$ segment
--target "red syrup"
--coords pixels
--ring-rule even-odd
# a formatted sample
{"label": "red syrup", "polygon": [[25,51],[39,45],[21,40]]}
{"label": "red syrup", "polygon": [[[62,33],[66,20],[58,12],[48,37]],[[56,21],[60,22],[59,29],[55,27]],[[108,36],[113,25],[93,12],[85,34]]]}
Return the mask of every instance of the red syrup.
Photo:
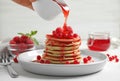
{"label": "red syrup", "polygon": [[[68,28],[66,28],[67,26],[67,20],[69,13],[69,8],[66,4],[56,1],[58,0],[52,0],[54,1],[60,6],[64,15],[65,20],[64,18],[64,20],[63,31],[66,32],[65,30]],[[65,46],[63,45],[62,44],[61,51],[61,56],[60,61],[64,60],[64,50]]]}
{"label": "red syrup", "polygon": [[66,4],[56,1],[58,0],[52,0],[55,1],[61,8],[65,19],[64,22],[63,29],[66,29],[67,25],[67,20],[69,13],[69,8]]}
{"label": "red syrup", "polygon": [[[107,39],[94,39],[90,38],[89,40],[88,38],[88,47],[90,50],[99,51],[106,51],[110,46],[110,39],[109,38]],[[93,42],[93,43],[92,44],[92,42]]]}

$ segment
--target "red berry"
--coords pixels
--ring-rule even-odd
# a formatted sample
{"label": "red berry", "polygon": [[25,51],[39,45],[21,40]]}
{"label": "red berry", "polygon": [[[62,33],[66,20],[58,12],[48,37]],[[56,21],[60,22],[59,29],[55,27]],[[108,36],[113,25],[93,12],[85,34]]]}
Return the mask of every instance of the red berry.
{"label": "red berry", "polygon": [[109,57],[109,61],[112,61],[114,59],[111,57]]}
{"label": "red berry", "polygon": [[27,48],[27,45],[23,43],[21,43],[18,45],[19,51],[23,52],[22,51],[24,52]]}
{"label": "red berry", "polygon": [[39,55],[37,55],[37,60],[41,60],[41,56]]}
{"label": "red berry", "polygon": [[89,61],[93,58],[91,56],[87,56],[87,58]]}
{"label": "red berry", "polygon": [[22,43],[26,43],[27,39],[29,39],[29,37],[25,35],[22,35],[20,39],[20,40]]}
{"label": "red berry", "polygon": [[45,61],[46,64],[50,64],[50,61],[48,60]]}
{"label": "red berry", "polygon": [[69,26],[67,26],[65,30],[65,31],[69,33],[73,33],[73,31],[71,27]]}
{"label": "red berry", "polygon": [[33,44],[34,43],[31,39],[27,39],[26,42],[26,44]]}
{"label": "red berry", "polygon": [[52,34],[55,38],[56,36],[56,31],[53,31]]}
{"label": "red berry", "polygon": [[40,63],[44,63],[46,62],[42,59],[41,58]]}
{"label": "red berry", "polygon": [[116,57],[115,62],[119,62],[119,59],[117,58]]}
{"label": "red berry", "polygon": [[64,33],[66,34],[63,34],[63,38],[68,38],[68,34]]}
{"label": "red berry", "polygon": [[17,56],[14,58],[13,57],[13,61],[16,63],[18,63]]}
{"label": "red berry", "polygon": [[16,36],[12,39],[17,43],[21,42],[20,41],[20,37],[18,36]]}
{"label": "red berry", "polygon": [[73,34],[73,37],[76,37],[74,38],[78,37],[78,34]]}
{"label": "red berry", "polygon": [[29,37],[25,35],[22,35],[21,38],[24,39],[28,39]]}
{"label": "red berry", "polygon": [[57,36],[57,38],[63,38],[62,33],[58,33]]}
{"label": "red berry", "polygon": [[63,31],[64,30],[60,27],[56,28],[56,30],[57,33],[62,33]]}
{"label": "red berry", "polygon": [[79,64],[80,62],[76,60],[74,60],[74,64]]}
{"label": "red berry", "polygon": [[88,59],[87,58],[83,58],[83,62],[86,63],[88,63]]}
{"label": "red berry", "polygon": [[114,55],[115,60],[117,57],[117,55]]}
{"label": "red berry", "polygon": [[113,60],[116,58],[114,56],[110,56],[112,57],[112,61]]}
{"label": "red berry", "polygon": [[68,38],[71,39],[73,38],[73,34],[68,34]]}
{"label": "red berry", "polygon": [[9,44],[15,44],[17,43],[13,40],[10,40]]}
{"label": "red berry", "polygon": [[28,44],[33,44],[33,40],[29,39],[27,39],[26,42]]}
{"label": "red berry", "polygon": [[111,55],[107,54],[105,54],[109,57]]}
{"label": "red berry", "polygon": [[70,62],[68,61],[66,61],[65,64],[70,64]]}

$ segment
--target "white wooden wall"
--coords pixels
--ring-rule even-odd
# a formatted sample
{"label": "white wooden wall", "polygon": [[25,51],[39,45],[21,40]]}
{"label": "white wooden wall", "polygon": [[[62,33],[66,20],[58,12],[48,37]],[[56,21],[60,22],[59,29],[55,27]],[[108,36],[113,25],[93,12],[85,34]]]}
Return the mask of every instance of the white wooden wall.
{"label": "white wooden wall", "polygon": [[[120,33],[120,0],[66,0],[66,1],[70,8],[71,9],[68,21],[68,24],[72,26],[75,31],[75,32],[79,33],[82,39],[86,39],[88,35],[88,33],[93,32],[101,32],[99,31],[110,32],[111,34],[111,36],[119,37]],[[11,37],[17,35],[16,33],[19,32],[27,32],[33,30],[38,30],[39,33],[38,33],[36,37],[41,40],[44,40],[47,33],[51,33],[52,30],[59,26],[62,26],[63,22],[63,14],[61,14],[51,21],[46,21],[42,19],[33,11],[29,9],[19,5],[15,3],[10,0],[0,0],[0,40],[7,39],[5,38]]]}

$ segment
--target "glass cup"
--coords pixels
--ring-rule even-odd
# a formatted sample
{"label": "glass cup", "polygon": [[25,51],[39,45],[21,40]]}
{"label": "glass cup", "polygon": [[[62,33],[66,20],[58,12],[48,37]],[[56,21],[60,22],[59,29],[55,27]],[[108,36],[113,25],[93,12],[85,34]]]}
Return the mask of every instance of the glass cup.
{"label": "glass cup", "polygon": [[33,44],[11,44],[8,46],[8,50],[9,50],[11,54],[17,55],[24,52],[34,50],[35,49],[35,45]]}
{"label": "glass cup", "polygon": [[95,51],[106,51],[110,46],[110,34],[109,33],[101,32],[93,32],[95,33],[90,33],[89,36],[87,43],[89,49]]}

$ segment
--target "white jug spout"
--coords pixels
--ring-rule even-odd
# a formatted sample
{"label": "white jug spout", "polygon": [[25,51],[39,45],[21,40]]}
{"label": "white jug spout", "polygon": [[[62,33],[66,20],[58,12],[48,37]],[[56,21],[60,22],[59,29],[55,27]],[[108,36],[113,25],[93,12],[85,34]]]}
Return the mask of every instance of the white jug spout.
{"label": "white jug spout", "polygon": [[[33,2],[32,1],[32,5],[34,9],[40,17],[46,20],[53,20],[56,16],[62,12],[61,9],[57,3],[56,5],[56,2],[52,0],[37,0]],[[65,1],[62,0],[58,0],[63,2]]]}

